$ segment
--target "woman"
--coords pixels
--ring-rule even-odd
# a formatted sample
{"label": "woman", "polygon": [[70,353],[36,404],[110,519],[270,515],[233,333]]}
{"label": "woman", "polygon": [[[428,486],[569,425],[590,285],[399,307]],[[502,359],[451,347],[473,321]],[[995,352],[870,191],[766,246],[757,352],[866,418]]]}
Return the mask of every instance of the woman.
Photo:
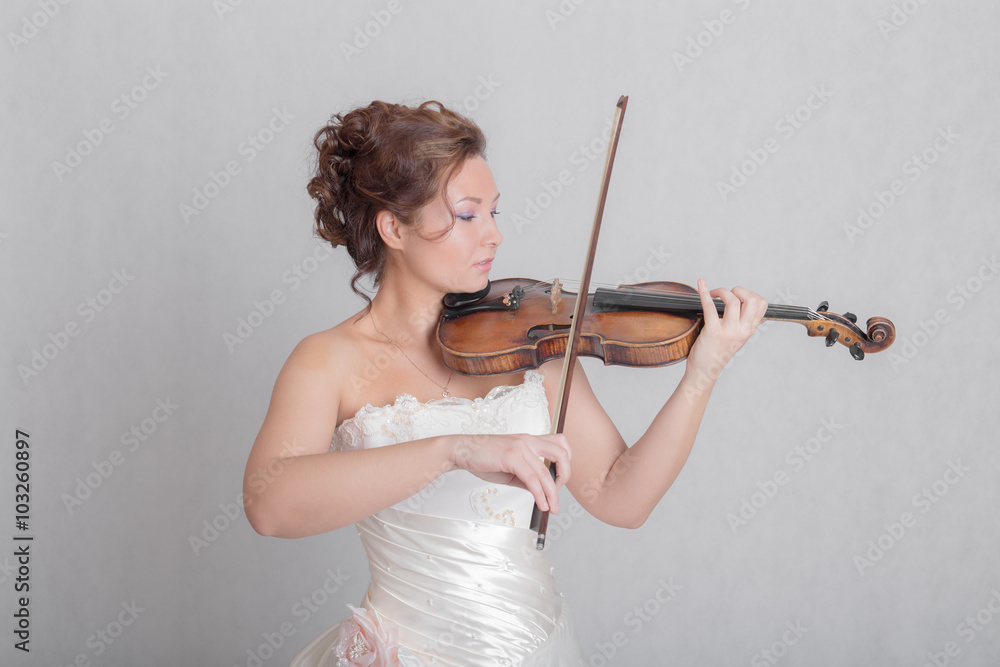
{"label": "woman", "polygon": [[[529,373],[481,377],[457,375],[444,366],[434,334],[444,294],[483,289],[502,237],[496,219],[499,194],[485,159],[485,140],[477,125],[432,101],[414,108],[378,102],[336,117],[317,134],[318,170],[310,184],[319,235],[335,246],[345,245],[357,267],[352,286],[368,274],[378,290],[362,311],[330,329],[301,340],[279,374],[267,415],[248,459],[244,487],[246,514],[257,533],[287,538],[314,535],[356,523],[370,561],[372,581],[360,609],[302,650],[293,665],[380,664],[521,665],[581,665],[571,619],[554,585],[545,553],[536,551],[528,525],[533,504],[557,513],[559,490],[564,484],[585,509],[610,525],[640,527],[677,476],[690,451],[717,374],[761,322],[767,302],[743,288],[708,290],[700,279],[698,289],[706,314],[705,326],[689,354],[683,379],[638,442],[629,449],[595,397],[581,367],[575,369],[564,435],[549,435],[550,409],[555,403],[562,361],[552,361]],[[727,306],[721,319],[711,303],[713,295],[722,298]],[[542,459],[556,462],[558,475],[553,481]]]}

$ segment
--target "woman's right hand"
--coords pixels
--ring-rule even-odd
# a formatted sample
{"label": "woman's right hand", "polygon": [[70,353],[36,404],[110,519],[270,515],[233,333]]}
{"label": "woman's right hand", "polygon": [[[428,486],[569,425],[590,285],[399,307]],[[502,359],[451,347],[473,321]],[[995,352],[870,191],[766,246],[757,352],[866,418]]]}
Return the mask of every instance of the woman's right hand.
{"label": "woman's right hand", "polygon": [[[570,477],[571,451],[564,435],[558,434],[536,436],[525,434],[500,435],[473,434],[457,436],[451,455],[451,462],[457,468],[464,469],[489,482],[503,484],[525,489],[533,494],[535,502],[542,511],[558,512],[558,490]],[[557,476],[554,481],[543,459],[556,464]]]}

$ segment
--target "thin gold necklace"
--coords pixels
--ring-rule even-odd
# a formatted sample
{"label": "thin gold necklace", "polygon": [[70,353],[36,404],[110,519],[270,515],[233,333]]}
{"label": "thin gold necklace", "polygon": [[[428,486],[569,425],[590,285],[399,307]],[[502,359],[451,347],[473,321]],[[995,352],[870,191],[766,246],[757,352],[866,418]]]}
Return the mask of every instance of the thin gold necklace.
{"label": "thin gold necklace", "polygon": [[431,382],[440,388],[442,393],[442,397],[447,398],[451,396],[447,388],[452,378],[454,371],[450,371],[448,378],[444,386],[434,380],[418,366],[413,361],[406,353],[396,342],[396,341],[381,331],[375,323],[371,311],[369,311],[369,317],[376,332],[385,338],[387,342],[393,345],[409,362],[413,367]]}

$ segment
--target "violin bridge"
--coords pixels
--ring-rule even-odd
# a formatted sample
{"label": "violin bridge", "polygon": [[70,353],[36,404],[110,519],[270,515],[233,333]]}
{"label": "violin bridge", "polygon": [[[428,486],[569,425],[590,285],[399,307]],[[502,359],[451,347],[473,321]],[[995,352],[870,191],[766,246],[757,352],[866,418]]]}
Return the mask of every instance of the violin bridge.
{"label": "violin bridge", "polygon": [[562,286],[561,281],[556,277],[551,283],[550,299],[553,315],[557,314],[559,306],[562,300],[561,294]]}

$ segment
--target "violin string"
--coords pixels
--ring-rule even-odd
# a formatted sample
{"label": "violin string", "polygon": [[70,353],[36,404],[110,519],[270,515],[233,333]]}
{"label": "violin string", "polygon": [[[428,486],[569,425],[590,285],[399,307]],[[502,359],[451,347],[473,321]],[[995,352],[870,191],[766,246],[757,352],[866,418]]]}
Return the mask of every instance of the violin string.
{"label": "violin string", "polygon": [[[671,306],[699,310],[701,306],[700,296],[692,294],[677,294],[631,288],[620,288],[614,290],[615,294],[627,295],[640,300],[646,301],[651,305]],[[790,317],[791,319],[830,320],[826,315],[813,310],[807,307],[778,304],[770,304],[767,309],[775,315]],[[724,302],[717,297],[712,300],[717,306],[724,307]],[[613,298],[612,294],[608,291],[607,296]]]}
{"label": "violin string", "polygon": [[[612,298],[611,291],[616,295],[627,295],[636,298],[658,302],[656,305],[671,306],[696,310],[700,310],[701,305],[700,298],[697,294],[685,294],[665,292],[653,289],[645,289],[629,287],[623,287],[619,284],[611,283],[592,282],[591,286],[602,291]],[[768,310],[778,317],[784,316],[789,319],[804,320],[816,320],[835,321],[824,312],[807,307],[783,304],[769,304]],[[579,280],[568,279],[560,281],[564,289],[570,291],[579,286]],[[712,300],[719,306],[724,306],[724,302],[717,297]]]}

